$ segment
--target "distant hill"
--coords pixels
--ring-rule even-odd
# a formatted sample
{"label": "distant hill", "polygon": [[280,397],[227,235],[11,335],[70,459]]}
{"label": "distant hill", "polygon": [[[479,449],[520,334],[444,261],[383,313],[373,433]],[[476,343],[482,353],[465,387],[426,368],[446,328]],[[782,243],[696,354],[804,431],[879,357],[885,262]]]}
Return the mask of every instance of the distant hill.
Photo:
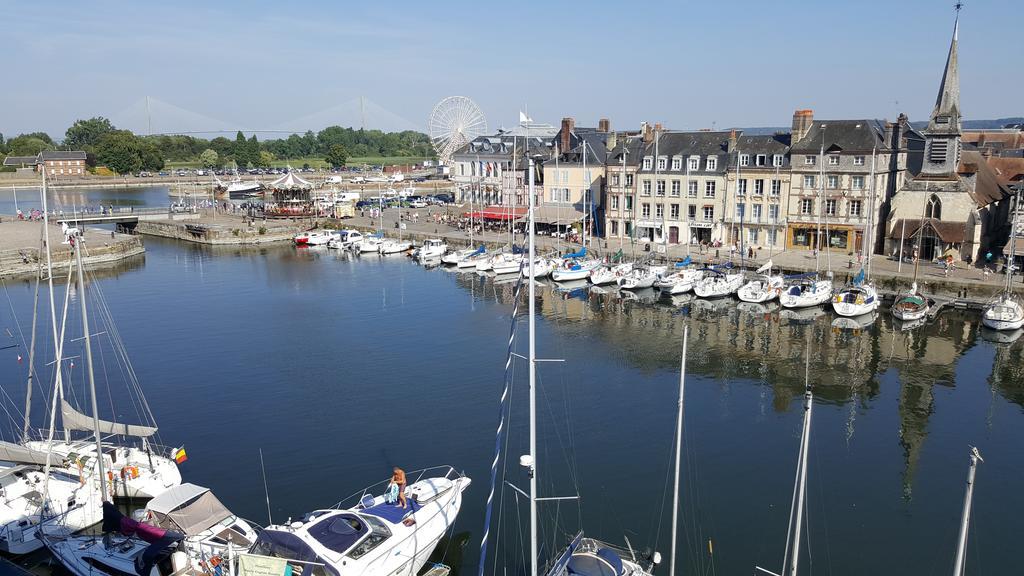
{"label": "distant hill", "polygon": [[[1008,117],[1004,118],[985,120],[964,120],[962,124],[964,130],[981,130],[1002,128],[1007,125],[1016,124],[1024,124],[1024,117]],[[779,132],[789,132],[791,128],[787,126],[785,127],[754,127],[742,128],[743,133],[747,135],[770,135]],[[927,121],[910,122],[912,126],[917,129],[922,129],[926,127],[928,123]]]}

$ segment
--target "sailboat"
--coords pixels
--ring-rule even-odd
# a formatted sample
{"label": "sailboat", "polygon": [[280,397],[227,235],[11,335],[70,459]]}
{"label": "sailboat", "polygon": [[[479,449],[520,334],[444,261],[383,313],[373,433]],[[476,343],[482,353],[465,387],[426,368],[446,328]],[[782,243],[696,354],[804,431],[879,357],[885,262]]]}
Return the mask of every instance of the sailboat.
{"label": "sailboat", "polygon": [[707,268],[704,277],[694,285],[693,289],[696,296],[703,298],[717,298],[727,296],[735,293],[742,287],[744,278],[742,272],[728,272],[731,268],[731,262],[724,265]]}
{"label": "sailboat", "polygon": [[818,223],[816,239],[816,245],[815,272],[784,277],[788,281],[779,297],[780,303],[783,308],[799,308],[817,306],[829,301],[833,293],[833,284],[830,279],[820,277],[819,263],[822,244],[830,261],[830,251],[827,218],[825,222],[825,235],[826,241],[822,243],[821,224],[824,211],[825,196],[824,149],[824,137],[818,159],[819,171],[819,184]]}
{"label": "sailboat", "polygon": [[737,296],[741,301],[751,303],[762,303],[771,301],[777,298],[783,289],[784,282],[782,275],[772,275],[771,271],[773,263],[770,258],[765,264],[760,267],[754,272],[761,276],[752,280],[743,285],[737,292]]}
{"label": "sailboat", "polygon": [[653,287],[658,290],[663,294],[672,295],[682,294],[691,291],[696,283],[703,279],[705,270],[691,266],[692,260],[689,255],[683,260],[676,263],[672,272],[668,272],[654,282]]}
{"label": "sailboat", "polygon": [[[586,538],[581,530],[560,554],[556,556],[545,571],[546,576],[594,575],[621,576],[650,576],[654,566],[661,558],[656,552],[649,561],[642,564],[630,549],[619,548],[592,538]],[[537,362],[535,337],[536,307],[536,283],[528,279],[535,277],[534,270],[529,270],[524,277],[528,286],[528,332],[529,350],[527,359],[529,366],[529,453],[519,457],[519,463],[527,472],[529,479],[528,493],[513,485],[513,490],[529,499],[530,548],[529,552],[530,576],[539,576],[541,568],[540,541],[538,526],[538,505],[540,501],[564,499],[538,497],[539,470],[537,464]],[[503,444],[502,439],[505,429],[506,404],[508,397],[508,378],[502,396],[502,408],[500,413],[495,457],[492,461],[491,476],[491,487],[485,520],[485,530],[489,529],[495,484]],[[534,161],[530,157],[528,170],[530,178],[530,199],[528,213],[528,268],[534,268],[536,264],[533,181]],[[483,576],[486,569],[486,551],[488,536],[486,530],[482,540],[478,575]],[[509,343],[506,370],[515,355],[512,348],[515,334],[514,328]],[[515,302],[518,308],[519,294],[517,289]],[[517,315],[514,310],[513,324]]]}
{"label": "sailboat", "polygon": [[551,279],[557,282],[564,282],[578,280],[585,280],[589,278],[592,270],[596,269],[601,263],[600,261],[592,258],[587,258],[587,249],[584,245],[579,252],[569,254],[563,257],[561,261],[551,272]]}
{"label": "sailboat", "polygon": [[874,228],[872,224],[874,211],[876,154],[873,149],[870,177],[870,184],[871,206],[869,210],[867,223],[863,232],[863,245],[861,250],[865,263],[852,282],[835,295],[832,301],[833,310],[840,316],[849,318],[865,316],[874,312],[880,306],[880,299],[874,284],[870,281],[871,263],[871,254],[873,250],[872,236]]}
{"label": "sailboat", "polygon": [[1012,290],[1012,279],[1016,268],[1015,253],[1019,208],[1019,196],[1016,201],[1010,236],[1010,253],[1005,272],[1006,276],[1004,290],[985,306],[982,315],[982,322],[984,326],[993,330],[1004,330],[1009,331],[1016,330],[1024,326],[1024,308],[1019,297]]}
{"label": "sailboat", "polygon": [[617,284],[619,279],[629,273],[633,268],[633,262],[624,262],[619,264],[608,263],[602,264],[591,270],[589,278],[591,283],[596,286],[611,284]]}
{"label": "sailboat", "polygon": [[412,246],[411,242],[401,240],[401,232],[403,225],[401,217],[401,199],[398,205],[398,214],[399,216],[397,225],[398,233],[398,238],[394,240],[384,239],[379,246],[379,252],[383,255],[387,255],[401,253],[408,251]]}

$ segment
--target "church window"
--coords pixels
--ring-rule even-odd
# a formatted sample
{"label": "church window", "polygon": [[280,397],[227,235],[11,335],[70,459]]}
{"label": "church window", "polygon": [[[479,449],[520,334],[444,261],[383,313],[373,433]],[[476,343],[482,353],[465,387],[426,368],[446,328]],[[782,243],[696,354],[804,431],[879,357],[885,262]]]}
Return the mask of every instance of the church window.
{"label": "church window", "polygon": [[941,201],[937,196],[933,194],[928,201],[925,212],[927,218],[937,219],[941,219]]}

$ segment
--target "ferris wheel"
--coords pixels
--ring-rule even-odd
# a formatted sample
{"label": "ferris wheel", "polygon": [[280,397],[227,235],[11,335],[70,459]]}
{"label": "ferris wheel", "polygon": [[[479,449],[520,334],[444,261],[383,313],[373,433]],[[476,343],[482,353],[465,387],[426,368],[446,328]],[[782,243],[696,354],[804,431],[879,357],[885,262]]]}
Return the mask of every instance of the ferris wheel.
{"label": "ferris wheel", "polygon": [[448,164],[453,153],[469,142],[487,132],[487,125],[485,117],[479,107],[469,98],[462,96],[450,96],[442,100],[433,108],[429,120],[429,135],[439,160],[440,164]]}

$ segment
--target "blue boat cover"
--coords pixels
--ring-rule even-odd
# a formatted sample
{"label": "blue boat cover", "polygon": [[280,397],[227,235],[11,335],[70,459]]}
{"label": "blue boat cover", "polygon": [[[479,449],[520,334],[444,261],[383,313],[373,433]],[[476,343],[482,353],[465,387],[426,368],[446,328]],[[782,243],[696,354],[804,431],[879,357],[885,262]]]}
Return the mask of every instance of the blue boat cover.
{"label": "blue boat cover", "polygon": [[513,245],[512,248],[512,253],[515,254],[522,254],[526,252],[527,251],[523,248],[519,246]]}
{"label": "blue boat cover", "polygon": [[596,554],[582,552],[573,554],[568,564],[568,572],[573,575],[584,576],[619,576],[623,574],[623,567],[621,559],[615,552],[607,548],[600,548]]}
{"label": "blue boat cover", "polygon": [[586,256],[587,252],[586,247],[582,247],[579,252],[573,253],[568,254],[563,257],[567,259],[576,258],[582,258]]}
{"label": "blue boat cover", "polygon": [[581,532],[575,536],[573,540],[568,546],[560,555],[556,561],[552,563],[551,568],[547,571],[547,576],[559,576],[567,566],[571,559],[573,554],[578,547],[584,534]]}
{"label": "blue boat cover", "polygon": [[482,254],[486,252],[486,249],[484,245],[480,245],[475,252],[472,253],[471,256]]}
{"label": "blue boat cover", "polygon": [[684,267],[689,265],[692,261],[690,256],[688,255],[684,260],[675,264],[675,267]]}
{"label": "blue boat cover", "polygon": [[408,513],[417,511],[422,507],[414,499],[407,498],[408,507],[404,509],[394,504],[383,503],[363,510],[364,513],[373,515],[383,519],[393,524],[401,523]]}
{"label": "blue boat cover", "polygon": [[817,277],[817,272],[810,272],[806,273],[792,275],[788,275],[784,276],[784,279],[789,280],[796,280],[809,279]]}

